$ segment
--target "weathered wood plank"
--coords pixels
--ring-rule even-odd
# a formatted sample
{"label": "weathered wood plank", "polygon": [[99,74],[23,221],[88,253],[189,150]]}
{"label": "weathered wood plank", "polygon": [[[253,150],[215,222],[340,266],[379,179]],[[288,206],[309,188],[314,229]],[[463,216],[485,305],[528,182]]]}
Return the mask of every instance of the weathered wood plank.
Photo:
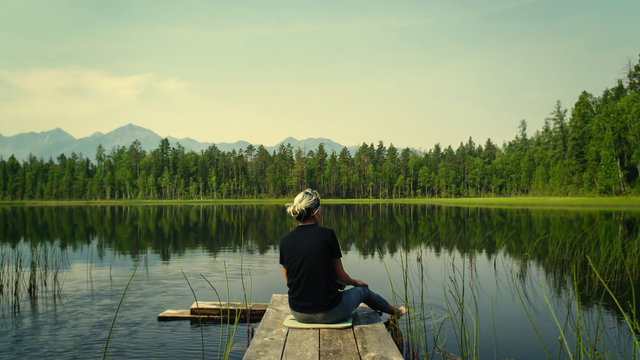
{"label": "weathered wood plank", "polygon": [[[213,315],[202,315],[200,316],[191,314],[190,310],[186,309],[182,310],[167,310],[158,315],[157,320],[160,321],[166,321],[189,320],[193,322],[198,323],[198,318],[200,318],[200,321],[208,323],[221,323],[225,324],[229,323],[232,324],[235,322],[235,318],[228,319],[224,317]],[[253,323],[258,322],[262,319],[262,314],[254,314],[252,313],[250,317],[249,322]],[[247,320],[243,313],[239,320],[239,323],[245,323]]]}
{"label": "weathered wood plank", "polygon": [[276,294],[272,296],[271,302],[244,357],[245,360],[264,359],[344,359],[355,360],[360,358],[365,359],[403,359],[401,355],[378,314],[367,307],[360,307],[354,314],[354,327],[350,329],[288,329],[282,324],[285,318],[290,312],[286,295]]}
{"label": "weathered wood plank", "polygon": [[189,310],[166,310],[158,315],[158,321],[186,320],[198,320],[199,316],[201,321],[212,322],[228,321],[232,323],[236,320],[236,315],[241,323],[247,321],[247,316],[250,322],[256,322],[261,320],[269,304],[258,303],[246,305],[246,304],[234,302],[232,303],[204,301],[197,304],[194,302]]}
{"label": "weathered wood plank", "polygon": [[240,302],[218,302],[198,301],[200,302],[195,302],[191,305],[190,310],[194,315],[199,313],[205,315],[217,315],[227,311],[246,311],[265,312],[269,304],[265,303],[250,303],[248,304]]}
{"label": "weathered wood plank", "polygon": [[360,360],[360,358],[352,327],[347,329],[320,329],[320,359]]}
{"label": "weathered wood plank", "polygon": [[190,308],[191,313],[195,315],[199,314],[204,315],[208,315],[227,316],[234,317],[237,312],[243,313],[248,312],[259,314],[264,314],[268,306],[268,303],[250,303],[250,304],[235,302],[194,302]]}
{"label": "weathered wood plank", "polygon": [[161,321],[184,320],[189,319],[192,317],[190,310],[186,309],[180,310],[174,310],[170,309],[163,312],[158,315],[158,320]]}
{"label": "weathered wood plank", "polygon": [[282,325],[285,317],[290,313],[287,295],[278,294],[274,294],[252,341],[243,358],[244,360],[281,359],[287,335],[288,329]]}
{"label": "weathered wood plank", "polygon": [[284,360],[299,360],[297,359],[319,360],[319,329],[293,329],[289,328],[282,358]]}
{"label": "weathered wood plank", "polygon": [[355,326],[353,329],[361,359],[393,359],[402,360],[403,358],[388,332],[382,321],[374,324]]}

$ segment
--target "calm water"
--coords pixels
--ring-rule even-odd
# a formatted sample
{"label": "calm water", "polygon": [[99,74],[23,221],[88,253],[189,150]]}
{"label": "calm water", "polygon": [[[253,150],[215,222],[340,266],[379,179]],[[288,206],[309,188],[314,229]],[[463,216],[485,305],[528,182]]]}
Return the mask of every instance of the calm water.
{"label": "calm water", "polygon": [[[0,322],[0,359],[45,358],[100,358],[123,290],[136,266],[138,270],[124,299],[108,346],[111,358],[169,359],[201,357],[201,328],[186,321],[158,322],[155,316],[167,309],[186,309],[195,301],[183,274],[188,277],[200,301],[216,301],[217,297],[202,275],[212,282],[224,300],[241,301],[244,289],[253,302],[268,302],[273,293],[287,293],[278,259],[279,238],[295,226],[280,206],[69,206],[65,207],[0,207],[0,275],[2,315]],[[439,346],[459,355],[452,319],[456,317],[452,300],[458,289],[464,288],[470,319],[479,328],[477,351],[481,358],[539,359],[547,357],[530,321],[534,323],[548,352],[554,359],[558,353],[560,332],[553,315],[563,324],[577,319],[576,306],[581,303],[586,323],[606,329],[606,349],[618,348],[622,358],[628,357],[632,342],[619,310],[594,279],[579,275],[590,273],[586,256],[603,267],[604,276],[613,279],[612,289],[627,304],[631,298],[629,280],[622,277],[619,263],[625,261],[637,263],[640,220],[639,212],[627,211],[457,208],[420,205],[327,205],[323,207],[324,225],[336,229],[343,253],[345,267],[352,276],[366,280],[374,290],[391,299],[390,277],[397,295],[409,297],[415,309],[414,318],[423,321],[430,350],[435,327],[441,329]],[[226,337],[224,326],[209,324],[203,326],[206,358],[217,358],[221,336]],[[247,324],[238,327],[231,358],[241,358],[248,343]],[[37,276],[35,297],[29,297],[28,280],[33,257]],[[570,349],[573,345],[570,326],[566,326]],[[579,285],[576,293],[571,280],[575,274]],[[24,270],[18,276],[15,265]],[[408,274],[406,285],[402,274]]]}

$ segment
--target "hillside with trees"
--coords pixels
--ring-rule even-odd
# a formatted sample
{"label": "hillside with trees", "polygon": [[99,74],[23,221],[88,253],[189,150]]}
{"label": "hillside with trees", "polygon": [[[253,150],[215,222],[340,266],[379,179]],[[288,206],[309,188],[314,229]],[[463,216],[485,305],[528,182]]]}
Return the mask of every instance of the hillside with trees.
{"label": "hillside with trees", "polygon": [[515,138],[499,146],[488,139],[482,144],[477,144],[470,138],[456,147],[436,145],[427,152],[421,154],[381,143],[376,145],[363,143],[353,156],[346,147],[339,152],[328,153],[322,144],[314,151],[305,152],[283,145],[271,153],[264,147],[250,145],[239,151],[222,152],[214,145],[200,152],[187,151],[179,144],[171,146],[167,138],[161,140],[157,148],[146,152],[136,140],[131,145],[118,147],[109,153],[99,145],[94,161],[73,153],[69,156],[62,154],[55,159],[43,160],[32,156],[26,161],[18,161],[14,156],[0,160],[0,200],[131,199],[209,199],[277,197],[290,196],[307,187],[316,188],[327,198],[464,197],[505,196],[555,196],[596,195],[613,196],[640,193],[640,62],[629,66],[626,77],[597,97],[583,90],[570,111],[557,102],[545,120],[543,128],[529,136],[526,120],[520,121]]}

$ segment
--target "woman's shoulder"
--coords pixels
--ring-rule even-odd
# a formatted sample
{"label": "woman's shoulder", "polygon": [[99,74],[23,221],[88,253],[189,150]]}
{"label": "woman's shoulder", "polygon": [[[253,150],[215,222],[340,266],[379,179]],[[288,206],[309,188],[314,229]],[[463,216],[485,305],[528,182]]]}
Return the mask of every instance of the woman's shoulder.
{"label": "woman's shoulder", "polygon": [[284,235],[283,239],[293,237],[303,236],[307,236],[313,234],[317,234],[327,236],[331,236],[335,237],[335,231],[330,228],[317,225],[300,225],[288,233]]}
{"label": "woman's shoulder", "polygon": [[325,227],[319,226],[317,226],[318,230],[318,232],[322,233],[324,235],[332,237],[336,237],[335,232],[333,229]]}
{"label": "woman's shoulder", "polygon": [[316,231],[325,232],[334,232],[334,230],[330,228],[318,225],[314,226],[315,229],[316,227]]}

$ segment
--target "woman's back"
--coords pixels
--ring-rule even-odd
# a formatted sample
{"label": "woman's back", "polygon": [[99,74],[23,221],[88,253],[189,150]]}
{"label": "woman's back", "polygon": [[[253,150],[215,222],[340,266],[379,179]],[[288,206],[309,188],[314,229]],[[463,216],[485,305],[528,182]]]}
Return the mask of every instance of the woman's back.
{"label": "woman's back", "polygon": [[342,256],[336,236],[333,230],[312,224],[309,225],[300,225],[282,238],[280,246],[280,264],[287,269],[287,285],[289,289],[289,305],[295,311],[308,313],[326,311],[336,306],[341,301],[341,295],[337,287],[334,260]]}

